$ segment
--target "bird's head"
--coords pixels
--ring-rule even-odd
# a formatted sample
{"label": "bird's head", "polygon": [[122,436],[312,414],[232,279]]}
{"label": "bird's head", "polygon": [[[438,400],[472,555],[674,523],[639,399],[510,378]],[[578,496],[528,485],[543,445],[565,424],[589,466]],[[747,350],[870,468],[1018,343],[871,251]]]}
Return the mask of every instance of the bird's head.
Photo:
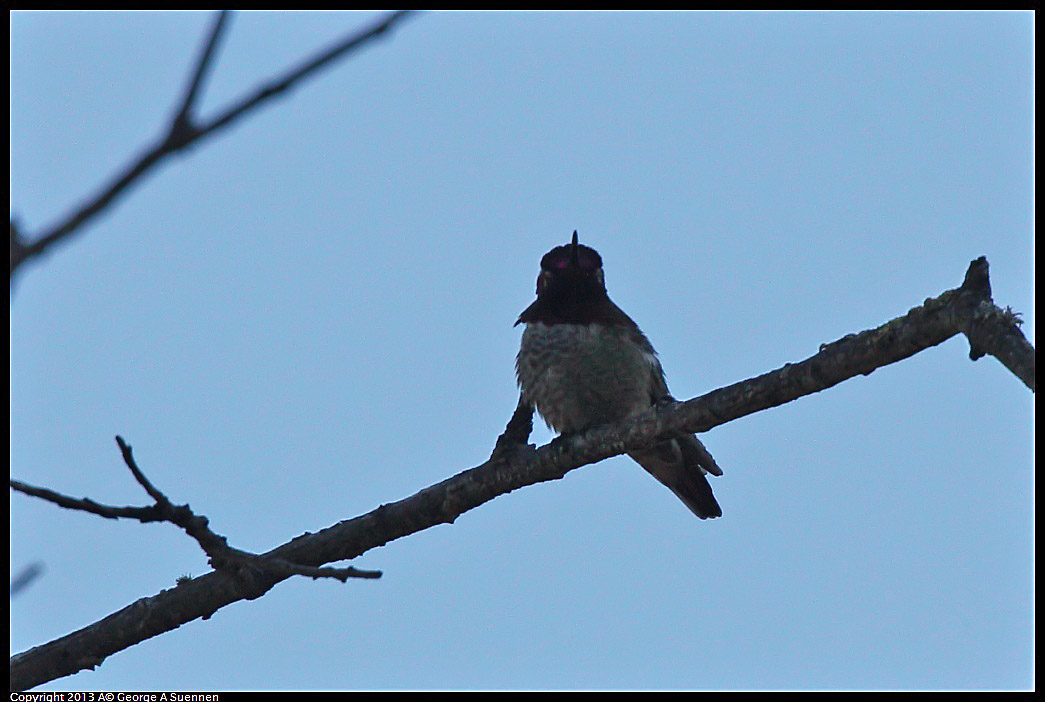
{"label": "bird's head", "polygon": [[516,323],[541,322],[547,324],[569,323],[574,324],[602,323],[609,324],[633,323],[610,300],[606,291],[601,256],[593,249],[578,243],[577,231],[574,231],[571,243],[553,248],[541,259],[541,268],[537,281],[537,299],[520,316]]}
{"label": "bird's head", "polygon": [[561,296],[571,299],[581,299],[591,294],[605,293],[604,275],[601,258],[597,251],[587,246],[579,244],[577,232],[574,231],[571,243],[553,248],[541,259],[541,270],[537,280],[537,296]]}

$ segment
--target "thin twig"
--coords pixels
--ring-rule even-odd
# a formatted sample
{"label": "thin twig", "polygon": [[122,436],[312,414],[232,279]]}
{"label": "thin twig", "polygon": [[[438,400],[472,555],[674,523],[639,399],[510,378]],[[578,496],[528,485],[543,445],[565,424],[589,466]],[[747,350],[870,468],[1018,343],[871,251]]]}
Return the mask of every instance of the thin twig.
{"label": "thin twig", "polygon": [[227,538],[214,532],[209,526],[208,517],[195,514],[189,505],[175,505],[147,478],[134,459],[132,447],[119,436],[115,436],[125,463],[137,481],[155,501],[155,508],[163,515],[164,519],[180,527],[197,542],[208,556],[212,566],[220,570],[225,569],[237,572],[244,568],[252,568],[287,575],[303,575],[314,578],[329,577],[345,582],[349,577],[376,578],[382,577],[380,571],[366,571],[354,568],[320,568],[299,565],[282,558],[268,558],[228,546]]}
{"label": "thin twig", "polygon": [[195,102],[198,85],[211,62],[210,55],[217,43],[225,19],[220,19],[211,30],[210,38],[193,74],[189,90],[164,134],[121,169],[104,187],[63,220],[30,242],[23,236],[16,236],[16,230],[12,225],[10,270],[12,278],[22,263],[43,253],[55,244],[68,238],[94,217],[105,210],[162,160],[207,136],[220,130],[264,103],[313,75],[332,61],[348,54],[375,39],[384,35],[413,11],[401,10],[390,13],[373,23],[349,35],[318,55],[261,86],[251,94],[201,126],[193,125],[189,111],[182,115],[187,105],[190,112]]}
{"label": "thin twig", "polygon": [[13,275],[15,268],[26,256],[26,247],[22,233],[16,220],[13,216],[10,221],[10,258],[11,274]]}
{"label": "thin twig", "polygon": [[173,506],[169,499],[151,483],[137,465],[133,455],[132,447],[125,442],[121,436],[117,435],[115,439],[120,449],[125,463],[131,471],[136,480],[154,500],[161,509],[173,510]]}
{"label": "thin twig", "polygon": [[282,570],[288,574],[310,577],[315,579],[326,578],[333,578],[345,582],[350,578],[379,579],[382,575],[382,571],[364,570],[353,567],[345,567],[341,568],[305,566],[278,558],[272,557],[263,558],[255,555],[254,558],[261,558],[265,566],[277,571]]}
{"label": "thin twig", "polygon": [[161,521],[165,522],[166,518],[157,506],[141,507],[124,506],[120,507],[101,504],[88,498],[73,498],[51,490],[31,485],[14,479],[10,479],[10,487],[15,490],[50,502],[64,508],[91,513],[108,519],[129,518],[145,523]]}
{"label": "thin twig", "polygon": [[12,598],[23,591],[44,572],[44,564],[38,561],[30,564],[24,568],[16,575],[11,579],[10,590],[10,596]]}
{"label": "thin twig", "polygon": [[216,15],[210,34],[201,52],[180,106],[173,119],[170,131],[174,134],[190,129],[197,98],[201,87],[209,72],[212,64],[216,48],[222,38],[229,14],[229,10],[219,10]]}
{"label": "thin twig", "polygon": [[197,136],[203,136],[226,126],[256,106],[294,86],[304,78],[317,71],[336,59],[383,35],[398,22],[415,12],[411,10],[399,10],[389,14],[380,20],[354,34],[340,40],[276,78],[257,88],[254,93],[229,108],[225,112],[199,128]]}

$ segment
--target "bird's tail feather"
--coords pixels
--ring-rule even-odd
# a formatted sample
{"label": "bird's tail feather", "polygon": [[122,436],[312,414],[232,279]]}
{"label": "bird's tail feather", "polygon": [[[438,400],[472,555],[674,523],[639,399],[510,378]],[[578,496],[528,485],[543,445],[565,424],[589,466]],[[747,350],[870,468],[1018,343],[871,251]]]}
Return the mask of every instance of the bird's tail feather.
{"label": "bird's tail feather", "polygon": [[695,515],[702,519],[718,517],[723,514],[705,474],[721,475],[722,471],[702,443],[693,434],[674,439],[667,439],[645,449],[629,452],[629,456],[659,481],[674,492]]}

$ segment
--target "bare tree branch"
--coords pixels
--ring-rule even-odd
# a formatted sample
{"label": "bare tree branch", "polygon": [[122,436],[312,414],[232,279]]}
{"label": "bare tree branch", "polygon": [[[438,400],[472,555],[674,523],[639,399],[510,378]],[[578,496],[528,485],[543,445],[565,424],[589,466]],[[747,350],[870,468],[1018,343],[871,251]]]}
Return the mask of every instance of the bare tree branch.
{"label": "bare tree branch", "polygon": [[[557,439],[537,449],[524,444],[530,434],[530,416],[517,410],[489,460],[400,501],[383,505],[364,515],[294,539],[262,556],[311,567],[353,558],[393,540],[439,524],[452,523],[460,515],[512,490],[563,477],[568,471],[650,444],[660,436],[681,432],[703,432],[727,422],[831,387],[845,380],[898,361],[964,332],[971,342],[973,360],[986,353],[1002,358],[1033,392],[1035,384],[1034,351],[1020,331],[1011,312],[997,308],[990,299],[987,259],[972,261],[962,287],[942,293],[885,325],[823,345],[817,355],[682,403],[661,405],[623,423],[596,428],[577,436]],[[258,597],[288,576],[271,569],[257,572],[247,588],[242,579],[221,570],[178,582],[177,586],[138,601],[85,628],[11,657],[11,689],[23,690],[100,664],[107,656],[198,618],[206,619],[231,602]]]}
{"label": "bare tree branch", "polygon": [[331,577],[345,582],[349,577],[376,579],[381,577],[380,571],[370,571],[353,568],[321,568],[299,565],[278,557],[266,557],[230,547],[226,538],[210,530],[208,517],[195,514],[188,505],[175,506],[166,496],[149,481],[134,459],[132,448],[118,435],[116,439],[125,462],[137,481],[155,501],[155,508],[162,514],[164,519],[180,527],[196,541],[208,556],[210,564],[216,569],[230,572],[238,578],[245,568],[274,572],[284,577],[303,575],[314,578]]}
{"label": "bare tree branch", "polygon": [[34,238],[21,235],[12,219],[10,254],[10,271],[12,282],[16,270],[26,261],[42,254],[55,244],[68,238],[94,217],[105,210],[162,160],[209,135],[222,129],[259,106],[311,76],[333,61],[384,35],[414,11],[400,10],[391,13],[340,40],[333,45],[261,86],[251,94],[209,121],[195,125],[192,115],[199,89],[211,65],[214,51],[223,33],[226,15],[222,13],[217,18],[194,70],[185,95],[164,134],[152,145],[147,147],[94,195],[58,224]]}
{"label": "bare tree branch", "polygon": [[31,485],[14,479],[10,479],[11,488],[25,494],[43,499],[64,508],[86,512],[111,519],[126,518],[135,519],[143,523],[167,521],[156,505],[145,507],[126,506],[122,507],[100,504],[88,498],[73,498],[51,490]]}
{"label": "bare tree branch", "polygon": [[226,538],[210,530],[208,517],[196,514],[188,505],[175,505],[149,481],[134,459],[132,448],[118,435],[116,439],[125,463],[137,481],[156,503],[148,507],[118,507],[103,505],[87,498],[75,499],[48,489],[42,488],[11,479],[11,487],[17,491],[46,500],[65,508],[86,512],[108,518],[129,518],[144,522],[166,521],[180,527],[197,542],[208,557],[210,565],[217,570],[228,572],[242,584],[246,593],[254,592],[255,571],[272,572],[284,578],[297,575],[315,578],[334,578],[345,582],[351,577],[374,579],[381,577],[381,572],[357,569],[353,567],[339,568],[321,568],[293,563],[278,557],[266,557],[230,547]]}
{"label": "bare tree branch", "polygon": [[984,256],[971,263],[961,288],[974,291],[980,298],[962,330],[970,340],[970,359],[974,361],[988,354],[994,356],[1026,384],[1029,389],[1035,392],[1035,358],[1034,349],[1019,330],[1022,323],[1020,316],[1008,307],[1001,309],[993,304],[990,285],[988,264]]}
{"label": "bare tree branch", "polygon": [[228,10],[221,10],[216,14],[211,33],[201,52],[180,107],[173,118],[170,130],[172,134],[194,129],[191,124],[199,91],[210,70],[216,48],[222,38],[228,17]]}
{"label": "bare tree branch", "polygon": [[10,594],[12,598],[27,588],[37,577],[41,575],[44,569],[44,564],[38,561],[32,563],[25,567],[15,576],[11,579]]}

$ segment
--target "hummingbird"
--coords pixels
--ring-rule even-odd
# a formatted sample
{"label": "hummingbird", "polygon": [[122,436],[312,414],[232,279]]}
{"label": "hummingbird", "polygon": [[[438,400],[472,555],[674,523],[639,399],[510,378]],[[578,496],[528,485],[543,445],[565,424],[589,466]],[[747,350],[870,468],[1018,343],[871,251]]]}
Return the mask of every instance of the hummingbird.
{"label": "hummingbird", "polygon": [[[582,432],[594,426],[623,420],[664,402],[673,402],[658,355],[638,325],[608,297],[601,257],[593,248],[579,244],[576,230],[569,244],[555,247],[543,256],[536,287],[537,299],[521,313],[515,325],[525,324],[515,368],[520,389],[520,408],[535,409],[551,429],[566,435]],[[722,471],[704,445],[691,433],[663,439],[650,446],[627,454],[676,495],[700,519],[719,517],[722,513],[705,475],[722,476]]]}

